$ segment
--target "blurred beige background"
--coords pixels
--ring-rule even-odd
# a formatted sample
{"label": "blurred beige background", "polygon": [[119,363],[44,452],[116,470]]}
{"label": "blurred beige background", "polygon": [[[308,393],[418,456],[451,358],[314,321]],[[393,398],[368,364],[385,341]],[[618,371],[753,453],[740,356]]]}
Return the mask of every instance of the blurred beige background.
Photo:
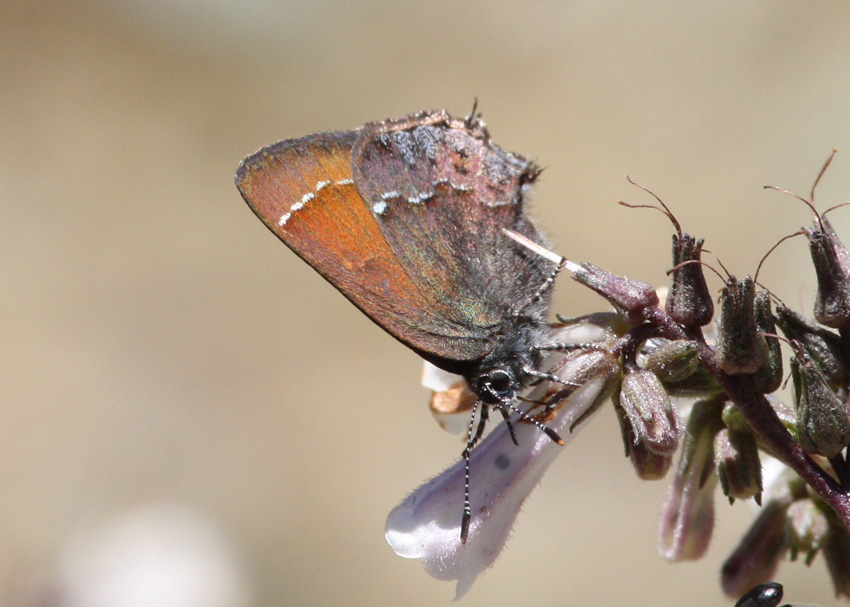
{"label": "blurred beige background", "polygon": [[[773,183],[805,194],[832,147],[842,148],[817,193],[821,209],[850,198],[850,4],[794,2],[350,2],[339,0],[181,2],[146,1],[54,3],[7,0],[0,7],[0,331],[0,605],[73,605],[74,588],[139,555],[186,551],[211,557],[201,584],[215,596],[198,605],[445,605],[454,587],[429,578],[417,563],[396,558],[382,537],[385,515],[408,491],[455,460],[462,446],[437,428],[427,411],[418,358],[374,326],[268,232],[243,204],[231,180],[240,158],[273,141],[438,107],[463,116],[476,98],[497,143],[547,167],[534,198],[534,213],[563,254],[662,285],[669,260],[670,225],[659,213],[622,209],[616,201],[651,202],[623,179],[626,172],[662,196],[688,230],[702,235],[733,273],[752,273],[760,257],[776,240],[809,220],[803,205],[761,187]],[[718,523],[709,557],[697,564],[668,565],[657,555],[654,532],[667,485],[639,483],[624,458],[614,415],[606,410],[564,453],[526,505],[505,553],[463,600],[463,605],[724,605],[717,581],[719,566],[753,516],[749,505],[717,501]],[[814,291],[804,242],[786,243],[766,264],[762,279],[792,304],[808,308]],[[799,562],[779,569],[787,599],[834,604],[821,559],[808,569]],[[556,311],[576,315],[602,306],[566,278],[559,284]],[[113,532],[142,517],[140,536],[109,544]],[[198,533],[174,539],[169,531],[182,515]],[[850,214],[834,214],[836,229],[850,235]],[[131,548],[148,540],[158,548],[146,552]]]}

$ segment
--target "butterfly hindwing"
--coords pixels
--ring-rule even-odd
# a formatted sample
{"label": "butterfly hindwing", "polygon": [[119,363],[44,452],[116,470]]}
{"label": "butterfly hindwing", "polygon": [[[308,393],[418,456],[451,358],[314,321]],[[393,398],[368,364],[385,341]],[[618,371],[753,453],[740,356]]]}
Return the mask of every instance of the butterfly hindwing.
{"label": "butterfly hindwing", "polygon": [[503,227],[517,231],[538,243],[544,240],[523,211],[523,193],[540,171],[531,163],[492,145],[482,122],[453,120],[443,112],[431,112],[365,126],[353,151],[355,182],[373,211],[391,248],[415,283],[425,292],[433,309],[472,332],[490,333],[509,315],[519,310],[548,276],[550,265],[504,236]]}

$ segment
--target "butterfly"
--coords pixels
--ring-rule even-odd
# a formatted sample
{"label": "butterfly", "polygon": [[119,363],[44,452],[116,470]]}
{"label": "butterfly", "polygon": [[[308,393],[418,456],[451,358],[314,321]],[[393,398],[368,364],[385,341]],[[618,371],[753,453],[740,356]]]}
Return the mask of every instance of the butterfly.
{"label": "butterfly", "polygon": [[[549,329],[547,323],[554,277],[560,268],[516,241],[546,242],[525,209],[526,194],[541,172],[533,162],[502,150],[491,142],[485,123],[473,112],[464,119],[454,119],[444,111],[429,111],[369,124],[347,131],[316,134],[275,143],[244,159],[236,173],[235,183],[247,204],[274,234],[384,330],[438,368],[463,376],[478,399],[470,420],[466,449],[466,489],[460,540],[465,543],[471,516],[469,500],[469,453],[482,434],[491,407],[499,411],[509,424],[511,411],[536,424],[556,442],[561,442],[557,434],[516,408],[517,397],[533,381],[552,377],[540,371]],[[482,410],[474,432],[476,409]]]}

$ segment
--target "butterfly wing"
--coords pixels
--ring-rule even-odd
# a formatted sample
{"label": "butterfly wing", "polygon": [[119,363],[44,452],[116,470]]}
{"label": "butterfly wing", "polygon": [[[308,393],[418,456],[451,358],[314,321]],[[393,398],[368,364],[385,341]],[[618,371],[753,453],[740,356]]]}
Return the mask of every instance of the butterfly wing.
{"label": "butterfly wing", "polygon": [[[490,145],[485,133],[473,132],[464,121],[453,121],[442,113],[425,113],[398,120],[376,123],[354,131],[318,134],[269,146],[244,160],[236,174],[237,187],[256,214],[274,233],[382,328],[427,358],[449,368],[449,361],[473,361],[487,353],[505,315],[517,308],[504,295],[521,289],[527,299],[545,279],[544,262],[522,250],[500,232],[502,227],[514,229],[539,242],[539,234],[522,214],[521,181],[537,174],[533,166]],[[456,157],[466,151],[471,151],[464,174],[454,174]],[[508,272],[507,267],[519,259],[518,267]]]}
{"label": "butterfly wing", "polygon": [[[524,212],[523,194],[539,173],[539,169],[525,159],[503,151],[491,143],[484,124],[476,120],[453,120],[444,112],[431,112],[365,126],[353,151],[353,170],[360,193],[371,207],[387,241],[409,276],[427,295],[431,308],[471,331],[497,331],[506,317],[520,310],[545,281],[552,267],[548,262],[511,241],[502,231],[506,227],[540,243],[546,242]],[[548,298],[534,311],[546,312]]]}

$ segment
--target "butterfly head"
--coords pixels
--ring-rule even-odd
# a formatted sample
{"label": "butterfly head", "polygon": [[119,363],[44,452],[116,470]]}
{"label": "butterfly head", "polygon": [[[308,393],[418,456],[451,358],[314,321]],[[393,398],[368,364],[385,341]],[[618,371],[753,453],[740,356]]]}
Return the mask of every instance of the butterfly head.
{"label": "butterfly head", "polygon": [[517,326],[512,327],[501,335],[496,346],[476,365],[475,371],[467,377],[472,389],[484,403],[491,404],[509,403],[515,400],[518,394],[523,391],[532,378],[526,370],[538,368],[541,362],[541,354],[533,345],[538,342],[541,331],[540,324],[530,319],[516,319]]}

